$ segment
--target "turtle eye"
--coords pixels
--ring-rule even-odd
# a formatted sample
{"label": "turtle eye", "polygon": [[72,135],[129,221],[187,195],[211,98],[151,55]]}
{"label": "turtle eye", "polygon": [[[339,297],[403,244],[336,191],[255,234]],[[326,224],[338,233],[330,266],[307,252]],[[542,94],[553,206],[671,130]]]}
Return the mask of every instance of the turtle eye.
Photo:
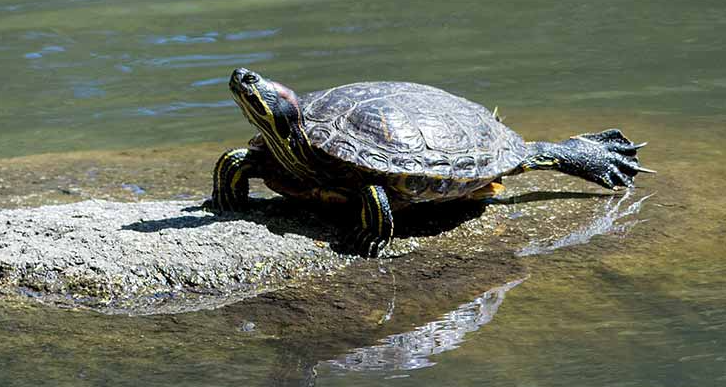
{"label": "turtle eye", "polygon": [[253,84],[259,82],[259,78],[256,74],[249,72],[242,77],[242,82],[248,84]]}

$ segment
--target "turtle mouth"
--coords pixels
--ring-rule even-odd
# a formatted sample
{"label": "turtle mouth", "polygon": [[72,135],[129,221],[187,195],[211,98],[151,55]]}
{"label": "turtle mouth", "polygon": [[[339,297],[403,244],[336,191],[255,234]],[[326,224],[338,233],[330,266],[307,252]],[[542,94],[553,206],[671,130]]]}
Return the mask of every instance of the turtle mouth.
{"label": "turtle mouth", "polygon": [[243,111],[246,117],[251,121],[246,107],[249,99],[253,98],[253,94],[252,86],[245,82],[244,81],[244,76],[245,72],[240,71],[241,69],[236,69],[231,75],[229,83],[229,87],[235,102]]}
{"label": "turtle mouth", "polygon": [[244,96],[251,96],[253,93],[251,87],[235,78],[233,75],[229,83],[229,87],[235,98],[235,100]]}
{"label": "turtle mouth", "polygon": [[242,68],[234,70],[230,78],[229,85],[234,100],[241,109],[250,123],[258,127],[267,127],[267,118],[268,109],[260,94],[256,84],[260,82],[260,78],[255,73]]}

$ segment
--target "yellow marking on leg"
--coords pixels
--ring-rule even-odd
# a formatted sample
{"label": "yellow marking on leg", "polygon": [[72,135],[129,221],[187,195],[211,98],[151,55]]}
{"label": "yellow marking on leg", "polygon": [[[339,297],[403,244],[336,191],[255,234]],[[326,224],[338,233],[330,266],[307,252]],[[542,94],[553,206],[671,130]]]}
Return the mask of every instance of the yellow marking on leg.
{"label": "yellow marking on leg", "polygon": [[556,165],[556,160],[547,160],[545,161],[538,161],[537,160],[536,165],[544,167],[549,167],[555,165]]}
{"label": "yellow marking on leg", "polygon": [[377,191],[375,187],[370,187],[371,192],[374,200],[375,200],[377,211],[378,209],[378,236],[382,235],[383,219],[383,214],[381,205],[380,201],[378,197]]}
{"label": "yellow marking on leg", "polygon": [[221,172],[226,162],[230,157],[245,151],[247,150],[244,148],[239,148],[226,153],[222,156],[222,160],[218,162],[218,167],[216,171],[218,184],[221,184]]}
{"label": "yellow marking on leg", "polygon": [[236,171],[233,177],[230,185],[233,197],[236,201],[238,199],[235,187],[239,181],[242,177],[242,176],[245,171],[244,169],[238,169],[240,170]]}
{"label": "yellow marking on leg", "polygon": [[361,219],[362,225],[363,230],[367,229],[368,227],[366,219],[366,210],[367,202],[365,202],[361,212]]}

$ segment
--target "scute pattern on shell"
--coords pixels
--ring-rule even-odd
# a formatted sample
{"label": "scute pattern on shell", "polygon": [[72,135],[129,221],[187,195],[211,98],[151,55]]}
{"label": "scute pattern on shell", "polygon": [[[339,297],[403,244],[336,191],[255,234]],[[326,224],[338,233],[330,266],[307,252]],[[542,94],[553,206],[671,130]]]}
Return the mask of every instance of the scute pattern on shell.
{"label": "scute pattern on shell", "polygon": [[496,119],[489,110],[480,105],[431,86],[399,82],[365,82],[346,85],[305,95],[302,99],[306,121],[306,132],[313,145],[338,158],[382,173],[395,174],[410,174],[449,179],[482,179],[493,178],[516,168],[527,153],[522,138]]}

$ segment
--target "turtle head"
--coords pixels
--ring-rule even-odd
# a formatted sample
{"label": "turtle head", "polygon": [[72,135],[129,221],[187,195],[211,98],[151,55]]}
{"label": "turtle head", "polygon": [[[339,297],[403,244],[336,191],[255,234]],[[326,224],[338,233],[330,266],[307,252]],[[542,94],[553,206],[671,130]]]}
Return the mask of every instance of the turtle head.
{"label": "turtle head", "polygon": [[311,174],[308,165],[312,150],[311,145],[304,130],[304,119],[297,96],[293,91],[281,84],[264,78],[252,71],[242,68],[233,70],[229,84],[234,99],[250,122],[261,132],[266,144],[275,157],[289,172],[298,177],[302,178]]}
{"label": "turtle head", "polygon": [[288,141],[293,131],[302,131],[304,120],[296,94],[291,90],[283,85],[264,78],[252,71],[242,68],[238,68],[233,71],[229,82],[229,86],[235,101],[240,107],[250,122],[261,131],[264,137],[269,141]]}

